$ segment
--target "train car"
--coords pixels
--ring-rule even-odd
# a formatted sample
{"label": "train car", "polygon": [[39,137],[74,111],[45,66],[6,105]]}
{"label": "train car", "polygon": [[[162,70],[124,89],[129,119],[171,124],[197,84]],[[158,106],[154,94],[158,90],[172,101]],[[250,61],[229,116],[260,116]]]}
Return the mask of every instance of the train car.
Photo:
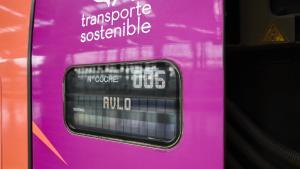
{"label": "train car", "polygon": [[195,169],[223,169],[223,32],[223,0],[174,0],[170,1],[148,0],[64,0],[36,0],[35,5],[30,59],[31,67],[30,87],[32,123],[32,168],[37,169],[53,168],[58,169],[133,169],[180,169],[184,168]]}
{"label": "train car", "polygon": [[299,99],[300,93],[299,88],[300,80],[299,76],[300,30],[300,1],[294,0],[227,0],[226,5],[226,41],[225,54],[226,76],[225,80],[226,92],[226,123],[225,127],[226,131],[226,167],[229,169],[240,168],[270,169],[275,168],[296,169],[300,168],[299,155],[300,150],[299,143],[300,136],[298,130],[300,128],[299,117]]}
{"label": "train car", "polygon": [[195,0],[164,2],[152,0],[80,0],[76,2],[36,0],[31,22],[32,28],[29,27],[31,1],[10,1],[2,0],[0,6],[0,169],[41,169],[46,168],[97,169],[101,168],[114,169],[140,168],[145,169],[176,168],[201,169],[241,169],[245,168],[264,169],[282,168],[289,169],[300,168],[299,125],[299,77],[300,6],[299,1],[291,0],[206,0],[200,2]]}
{"label": "train car", "polygon": [[1,0],[0,3],[0,169],[28,169],[28,154],[29,150],[28,145],[28,126],[31,122],[28,123],[27,98],[27,58],[29,29],[29,24],[31,1],[29,0]]}
{"label": "train car", "polygon": [[180,169],[184,168],[193,169],[241,169],[245,168],[258,169],[268,169],[279,168],[292,169],[300,167],[299,142],[299,77],[300,5],[298,0],[202,0],[168,1],[146,0],[97,0],[57,1],[36,0],[31,41],[29,74],[30,116],[32,120],[32,139],[29,150],[33,169],[55,168],[64,169],[102,169],[164,169],[169,168]]}

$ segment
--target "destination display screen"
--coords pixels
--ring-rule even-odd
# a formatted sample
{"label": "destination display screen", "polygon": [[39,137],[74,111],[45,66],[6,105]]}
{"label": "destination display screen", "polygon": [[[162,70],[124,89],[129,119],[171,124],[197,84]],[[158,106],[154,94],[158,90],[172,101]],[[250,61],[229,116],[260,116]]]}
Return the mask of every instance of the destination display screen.
{"label": "destination display screen", "polygon": [[64,89],[65,101],[65,119],[68,126],[73,132],[87,135],[91,135],[144,144],[148,144],[158,146],[169,146],[173,145],[178,141],[181,131],[181,81],[180,74],[177,68],[173,63],[166,61],[158,61],[156,62],[141,62],[97,65],[81,66],[70,68],[65,75]]}

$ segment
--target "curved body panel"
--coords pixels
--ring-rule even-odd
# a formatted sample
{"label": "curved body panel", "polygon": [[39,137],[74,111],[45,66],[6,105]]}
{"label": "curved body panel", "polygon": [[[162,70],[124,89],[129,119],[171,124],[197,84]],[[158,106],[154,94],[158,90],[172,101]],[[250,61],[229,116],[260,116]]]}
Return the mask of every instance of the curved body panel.
{"label": "curved body panel", "polygon": [[1,109],[0,111],[1,137],[0,135],[1,150],[0,154],[1,158],[0,164],[2,169],[28,169],[28,138],[27,89],[27,60],[29,28],[30,8],[31,4],[31,0],[24,0],[20,1],[16,0],[1,0],[0,5],[0,16],[1,20],[0,25],[0,80],[1,92],[0,105]]}
{"label": "curved body panel", "polygon": [[[153,169],[164,169],[168,168],[179,169],[185,168],[194,169],[223,169],[223,163],[223,21],[222,0],[174,0],[170,1],[150,0],[123,0],[107,1],[79,0],[75,1],[67,0],[63,1],[55,0],[51,1],[43,0],[37,0],[35,7],[35,11],[32,52],[32,116],[34,125],[33,146],[33,169],[51,168],[68,169],[101,169],[130,169],[134,168]],[[182,134],[178,143],[170,148],[160,148],[144,146],[121,141],[76,134],[70,131],[65,123],[64,114],[64,77],[69,68],[80,65],[85,65],[147,61],[156,61],[158,60],[168,60],[177,65],[182,77]],[[120,27],[117,32],[111,32],[106,29]],[[142,11],[141,15],[137,12],[138,4]],[[104,24],[101,16],[106,18]]]}

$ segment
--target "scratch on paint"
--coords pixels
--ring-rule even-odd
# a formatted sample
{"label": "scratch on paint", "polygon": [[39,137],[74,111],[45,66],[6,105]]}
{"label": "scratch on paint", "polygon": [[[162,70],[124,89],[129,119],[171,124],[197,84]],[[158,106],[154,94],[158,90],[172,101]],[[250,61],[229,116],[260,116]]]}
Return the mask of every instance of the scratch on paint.
{"label": "scratch on paint", "polygon": [[67,163],[56,149],[50,141],[41,130],[33,121],[32,126],[33,134],[37,136],[52,152],[66,165],[68,165]]}

